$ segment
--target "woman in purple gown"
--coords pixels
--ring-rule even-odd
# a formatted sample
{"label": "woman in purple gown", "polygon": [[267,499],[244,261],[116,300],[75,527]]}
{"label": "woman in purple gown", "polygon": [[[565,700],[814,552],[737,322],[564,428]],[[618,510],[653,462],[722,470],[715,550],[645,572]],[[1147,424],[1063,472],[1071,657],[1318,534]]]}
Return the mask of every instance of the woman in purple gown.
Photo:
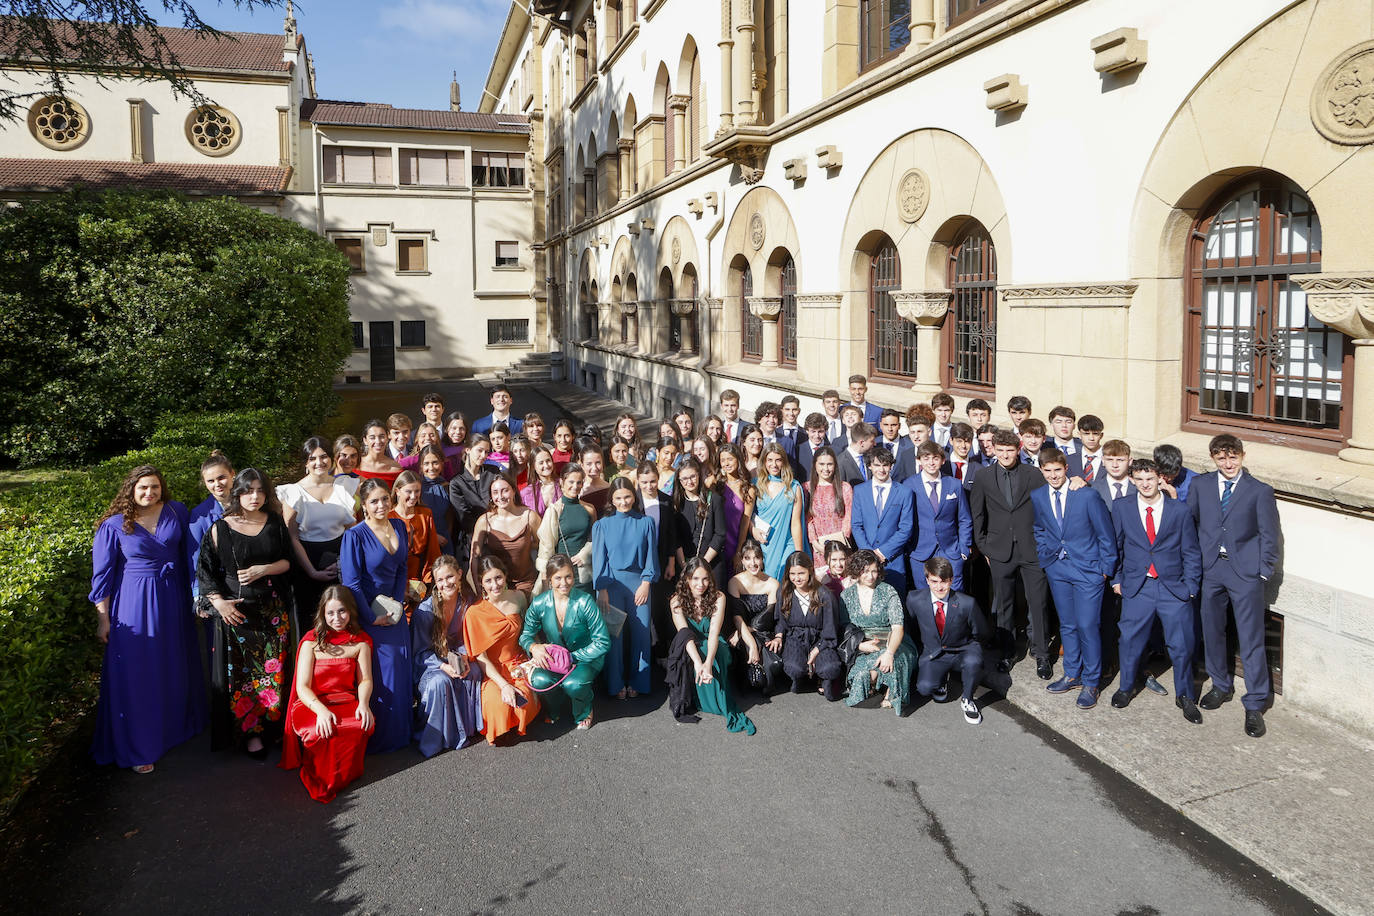
{"label": "woman in purple gown", "polygon": [[187,539],[188,512],[183,504],[171,500],[160,472],[149,465],[132,470],[99,525],[94,539],[91,598],[98,611],[97,637],[106,643],[93,752],[96,762],[132,768],[146,774],[166,751],[203,731],[208,716],[190,603]]}
{"label": "woman in purple gown", "polygon": [[482,727],[481,691],[482,683],[481,669],[469,656],[464,640],[464,617],[466,609],[460,595],[461,571],[454,557],[442,555],[433,564],[434,592],[415,609],[411,622],[411,656],[418,705],[414,736],[422,756],[430,757],[444,750],[461,748],[480,734]]}
{"label": "woman in purple gown", "polygon": [[368,744],[368,753],[386,753],[407,746],[412,736],[412,679],[409,626],[404,615],[394,624],[385,616],[378,618],[372,602],[382,595],[403,603],[406,594],[408,544],[404,521],[388,517],[392,507],[391,493],[381,480],[365,480],[358,490],[364,521],[345,531],[340,550],[341,583],[354,593],[365,633],[372,639],[374,684],[371,706],[377,724]]}

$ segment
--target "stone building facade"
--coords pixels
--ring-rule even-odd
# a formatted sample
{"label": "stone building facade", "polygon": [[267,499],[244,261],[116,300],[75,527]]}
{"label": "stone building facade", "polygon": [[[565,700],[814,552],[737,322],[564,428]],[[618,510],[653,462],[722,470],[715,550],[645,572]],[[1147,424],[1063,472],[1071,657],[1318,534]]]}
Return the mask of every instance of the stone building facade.
{"label": "stone building facade", "polygon": [[1102,416],[1109,432],[1143,449],[1164,441],[1180,445],[1191,467],[1207,471],[1206,440],[1225,430],[1249,440],[1248,466],[1282,493],[1286,573],[1272,588],[1274,665],[1282,667],[1284,700],[1374,726],[1374,585],[1361,569],[1374,544],[1374,231],[1366,207],[1374,185],[1374,6],[1369,0],[1158,0],[718,0],[539,0],[512,4],[487,83],[482,110],[528,116],[545,205],[534,221],[547,276],[550,335],[576,382],[659,416],[685,405],[700,416],[725,388],[740,390],[745,407],[791,390],[809,411],[853,372],[871,377],[870,401],[903,409],[941,390],[992,401],[996,419],[1011,394],[1030,396],[1040,417],[1057,403]]}

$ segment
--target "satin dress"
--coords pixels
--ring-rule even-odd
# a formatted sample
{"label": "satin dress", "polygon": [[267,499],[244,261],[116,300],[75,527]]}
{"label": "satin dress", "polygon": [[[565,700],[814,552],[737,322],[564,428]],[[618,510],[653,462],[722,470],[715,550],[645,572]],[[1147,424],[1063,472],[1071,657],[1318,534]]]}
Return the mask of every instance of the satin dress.
{"label": "satin dress", "polygon": [[[280,769],[299,769],[301,780],[312,799],[324,803],[333,800],[341,790],[362,775],[368,737],[357,716],[359,664],[355,658],[329,656],[317,651],[314,661],[311,687],[318,698],[336,717],[335,733],[329,738],[319,738],[316,732],[317,716],[295,695],[294,680],[287,715]],[[315,633],[311,630],[301,642],[298,652],[303,651],[306,643],[315,641]],[[365,634],[358,638],[371,648],[371,641]]]}
{"label": "satin dress", "polygon": [[405,525],[400,519],[388,519],[398,539],[397,551],[389,553],[365,522],[345,531],[341,548],[340,569],[342,583],[354,594],[364,631],[372,639],[374,652],[374,686],[371,706],[377,724],[367,746],[370,753],[385,753],[405,747],[410,741],[412,726],[412,679],[409,627],[404,615],[398,623],[387,626],[375,626],[371,603],[379,594],[404,602],[406,583],[406,565],[409,550]]}
{"label": "satin dress", "polygon": [[769,523],[768,539],[763,545],[765,574],[781,582],[784,578],[784,568],[788,555],[803,547],[795,543],[791,526],[794,504],[803,497],[800,485],[793,481],[790,491],[784,489],[771,498],[761,489],[754,508],[754,517]]}
{"label": "satin dress", "polygon": [[[481,689],[482,677],[479,666],[470,657],[467,677],[454,678],[442,670],[441,664],[446,660],[435,655],[431,634],[434,620],[434,598],[425,598],[415,611],[410,622],[412,667],[416,683],[417,705],[414,736],[422,756],[431,757],[443,750],[461,748],[474,738],[482,729]],[[446,629],[450,651],[463,655],[468,654],[463,642],[465,608],[460,601]]]}
{"label": "satin dress", "polygon": [[525,699],[524,706],[509,707],[502,698],[500,688],[494,680],[483,678],[481,688],[481,712],[482,732],[490,744],[495,744],[497,738],[512,730],[523,736],[541,709],[540,699],[523,676],[517,676],[516,668],[530,659],[519,643],[524,621],[523,614],[507,615],[489,601],[483,600],[467,609],[463,619],[465,645],[474,664],[477,656],[486,653],[488,659]]}

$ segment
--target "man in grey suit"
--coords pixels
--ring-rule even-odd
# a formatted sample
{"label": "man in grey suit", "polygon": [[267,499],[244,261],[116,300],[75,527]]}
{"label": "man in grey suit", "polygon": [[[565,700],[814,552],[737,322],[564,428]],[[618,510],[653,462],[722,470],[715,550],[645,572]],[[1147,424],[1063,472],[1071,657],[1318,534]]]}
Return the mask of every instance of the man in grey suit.
{"label": "man in grey suit", "polygon": [[1115,499],[1135,495],[1136,488],[1129,475],[1132,453],[1129,444],[1118,438],[1102,444],[1102,471],[1095,473],[1091,483],[1110,508]]}

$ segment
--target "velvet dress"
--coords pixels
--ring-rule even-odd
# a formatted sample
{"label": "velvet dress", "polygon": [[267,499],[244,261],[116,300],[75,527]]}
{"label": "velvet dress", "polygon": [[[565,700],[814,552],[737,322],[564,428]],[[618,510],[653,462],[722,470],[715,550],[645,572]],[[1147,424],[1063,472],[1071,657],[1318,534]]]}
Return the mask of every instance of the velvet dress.
{"label": "velvet dress", "polygon": [[448,651],[468,657],[469,667],[466,677],[454,678],[442,670],[441,665],[446,659],[436,656],[431,636],[434,619],[434,597],[420,602],[411,619],[411,657],[418,703],[413,736],[423,757],[431,757],[443,750],[462,748],[482,730],[481,690],[482,676],[480,667],[468,653],[463,641],[465,608],[460,600],[447,627]]}
{"label": "velvet dress", "polygon": [[608,692],[614,696],[627,687],[647,695],[651,690],[650,667],[650,602],[637,606],[633,596],[642,583],[653,583],[659,579],[656,530],[653,520],[638,512],[617,512],[593,524],[593,588],[607,592],[608,603],[628,615],[623,628],[611,641],[606,667]]}
{"label": "velvet dress", "polygon": [[740,546],[740,528],[745,511],[745,504],[741,497],[727,484],[722,484],[721,489],[722,506],[724,521],[724,539],[723,554],[718,560],[723,566],[727,580],[739,571],[734,568],[734,560]]}
{"label": "velvet dress", "polygon": [[[828,589],[818,588],[810,599],[797,592],[792,593],[788,608],[778,608],[774,633],[783,637],[781,656],[785,673],[792,681],[792,693],[800,692],[803,683],[813,675],[819,681],[826,697],[832,700],[839,698],[844,669],[837,650],[840,633],[836,600]],[[807,660],[812,648],[820,650],[812,666],[808,667]]]}
{"label": "velvet dress", "polygon": [[[333,800],[342,789],[361,776],[369,736],[357,716],[359,664],[356,658],[328,656],[317,651],[314,661],[311,687],[318,698],[336,717],[335,732],[331,737],[322,740],[316,733],[317,716],[296,695],[293,681],[279,768],[288,769],[300,768],[301,780],[312,799],[324,803]],[[346,645],[358,640],[365,643],[371,652],[371,641],[365,634],[355,637],[348,633],[330,634],[330,642],[336,645]],[[316,639],[313,629],[302,639],[298,652]]]}
{"label": "velvet dress", "polygon": [[412,727],[412,682],[409,627],[404,616],[395,625],[375,626],[371,605],[374,598],[383,594],[402,602],[405,596],[408,547],[405,524],[398,519],[388,519],[398,539],[397,551],[389,553],[365,522],[357,525],[345,532],[341,547],[340,568],[342,584],[353,592],[365,633],[372,639],[374,652],[374,685],[371,707],[376,720],[376,727],[368,743],[368,752],[383,753],[397,750],[409,744]]}
{"label": "velvet dress", "polygon": [[488,742],[492,745],[502,735],[513,730],[523,736],[540,711],[541,706],[538,696],[523,677],[517,673],[516,668],[530,659],[519,642],[524,622],[523,614],[508,615],[486,599],[468,608],[463,618],[464,640],[470,658],[475,667],[477,656],[486,653],[488,659],[527,701],[521,707],[509,707],[502,698],[500,688],[494,680],[483,678],[481,685],[481,729]]}
{"label": "velvet dress", "polygon": [[109,599],[110,632],[104,655],[92,755],[97,763],[131,767],[155,763],[166,751],[200,733],[207,723],[207,708],[190,600],[187,536],[188,513],[183,504],[171,500],[163,506],[153,533],[136,524],[132,533],[124,533],[122,514],[103,521],[94,538],[91,603]]}

